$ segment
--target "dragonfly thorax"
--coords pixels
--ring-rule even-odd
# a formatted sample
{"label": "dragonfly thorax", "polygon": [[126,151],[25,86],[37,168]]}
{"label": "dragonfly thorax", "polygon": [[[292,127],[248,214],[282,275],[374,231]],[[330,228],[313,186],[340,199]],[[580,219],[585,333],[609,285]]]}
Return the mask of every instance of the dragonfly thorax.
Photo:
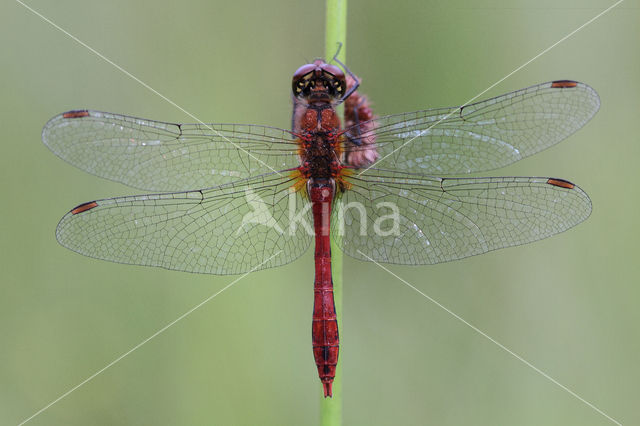
{"label": "dragonfly thorax", "polygon": [[336,112],[330,104],[308,104],[301,108],[301,113],[297,118],[296,127],[300,133],[300,154],[302,174],[306,177],[325,178],[336,177],[340,170],[340,156],[341,152],[340,143],[340,121]]}
{"label": "dragonfly thorax", "polygon": [[302,164],[303,174],[310,178],[330,178],[334,177],[339,173],[340,167],[336,151],[331,141],[321,137],[317,137],[314,141],[303,143]]}

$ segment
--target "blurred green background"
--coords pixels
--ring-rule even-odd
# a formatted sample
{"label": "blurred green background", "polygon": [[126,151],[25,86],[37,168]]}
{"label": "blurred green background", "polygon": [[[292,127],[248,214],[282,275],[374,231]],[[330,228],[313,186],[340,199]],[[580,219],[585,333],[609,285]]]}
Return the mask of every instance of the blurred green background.
{"label": "blurred green background", "polygon": [[[137,193],[133,189],[86,174],[55,157],[40,141],[40,129],[51,116],[66,110],[86,107],[170,121],[193,120],[18,4],[8,0],[0,6],[2,155],[0,345],[0,424],[17,424],[234,279],[115,264],[82,257],[58,246],[53,232],[60,217],[77,203],[99,198]],[[639,2],[627,1],[494,88],[487,97],[548,80],[569,78],[587,82],[599,92],[603,106],[592,123],[560,145],[492,174],[558,176],[579,183],[592,198],[594,210],[587,222],[554,238],[461,261],[428,267],[391,267],[393,271],[620,422],[639,425],[640,339],[638,222],[640,162],[640,60],[636,44],[640,37]],[[311,353],[312,250],[297,262],[280,268],[252,274],[32,420],[32,425],[259,425],[317,425],[321,387]],[[612,422],[372,264],[345,259],[345,288],[340,360],[344,375],[344,420],[346,425],[604,425]],[[204,121],[252,123],[288,127],[290,115],[290,76],[299,65],[324,54],[324,5],[322,1],[126,1],[30,0],[28,4]],[[365,81],[362,87],[380,115],[462,103],[614,3],[610,1],[380,1],[350,0],[347,63]]]}

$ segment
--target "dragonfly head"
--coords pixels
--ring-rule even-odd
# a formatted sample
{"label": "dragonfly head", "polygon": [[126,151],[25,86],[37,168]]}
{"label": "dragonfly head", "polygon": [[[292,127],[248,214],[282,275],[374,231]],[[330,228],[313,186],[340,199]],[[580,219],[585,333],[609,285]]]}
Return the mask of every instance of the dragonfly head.
{"label": "dragonfly head", "polygon": [[301,66],[294,74],[292,80],[292,88],[294,96],[312,101],[322,101],[329,102],[341,98],[346,90],[346,82],[344,72],[336,66],[325,63],[323,60],[319,59],[312,63]]}

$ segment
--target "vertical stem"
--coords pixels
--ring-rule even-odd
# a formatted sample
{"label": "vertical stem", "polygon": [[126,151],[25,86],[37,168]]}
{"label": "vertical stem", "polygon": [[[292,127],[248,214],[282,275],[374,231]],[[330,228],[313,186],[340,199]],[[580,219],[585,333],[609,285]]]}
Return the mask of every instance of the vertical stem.
{"label": "vertical stem", "polygon": [[[347,0],[326,0],[325,58],[328,63],[335,54],[339,42],[343,44],[338,59],[346,64],[346,47]],[[333,385],[333,398],[324,398],[321,393],[321,426],[338,426],[342,424],[342,362],[338,360],[335,379]],[[332,237],[331,246],[331,254],[332,274],[336,312],[341,342],[341,346],[345,340],[342,331],[342,307],[343,285],[342,260],[342,251],[334,242]],[[342,114],[343,109],[341,105],[337,113]],[[332,233],[337,231],[333,228]]]}

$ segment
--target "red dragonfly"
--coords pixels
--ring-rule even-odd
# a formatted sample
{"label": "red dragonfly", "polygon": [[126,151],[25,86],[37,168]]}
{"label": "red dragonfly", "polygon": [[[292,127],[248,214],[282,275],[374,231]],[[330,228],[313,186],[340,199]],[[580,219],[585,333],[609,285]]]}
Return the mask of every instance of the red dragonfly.
{"label": "red dragonfly", "polygon": [[[301,256],[315,237],[315,271],[312,337],[313,351],[325,396],[331,396],[338,356],[338,329],[333,297],[330,238],[334,239],[346,254],[360,260],[410,265],[423,265],[450,261],[545,238],[568,229],[585,220],[592,210],[587,194],[568,180],[546,177],[436,177],[479,172],[502,167],[554,145],[582,127],[599,110],[599,99],[595,91],[585,84],[568,80],[546,82],[469,105],[374,117],[364,97],[356,91],[360,81],[338,60],[339,67],[317,60],[296,70],[292,82],[294,105],[292,130],[249,124],[174,124],[91,110],[69,111],[54,117],[43,127],[43,142],[59,157],[90,173],[138,188],[159,193],[95,200],[76,206],[61,219],[56,234],[60,244],[83,255],[115,262],[151,266],[198,273],[236,274],[283,265]],[[342,128],[335,107],[346,101],[347,128]]]}

